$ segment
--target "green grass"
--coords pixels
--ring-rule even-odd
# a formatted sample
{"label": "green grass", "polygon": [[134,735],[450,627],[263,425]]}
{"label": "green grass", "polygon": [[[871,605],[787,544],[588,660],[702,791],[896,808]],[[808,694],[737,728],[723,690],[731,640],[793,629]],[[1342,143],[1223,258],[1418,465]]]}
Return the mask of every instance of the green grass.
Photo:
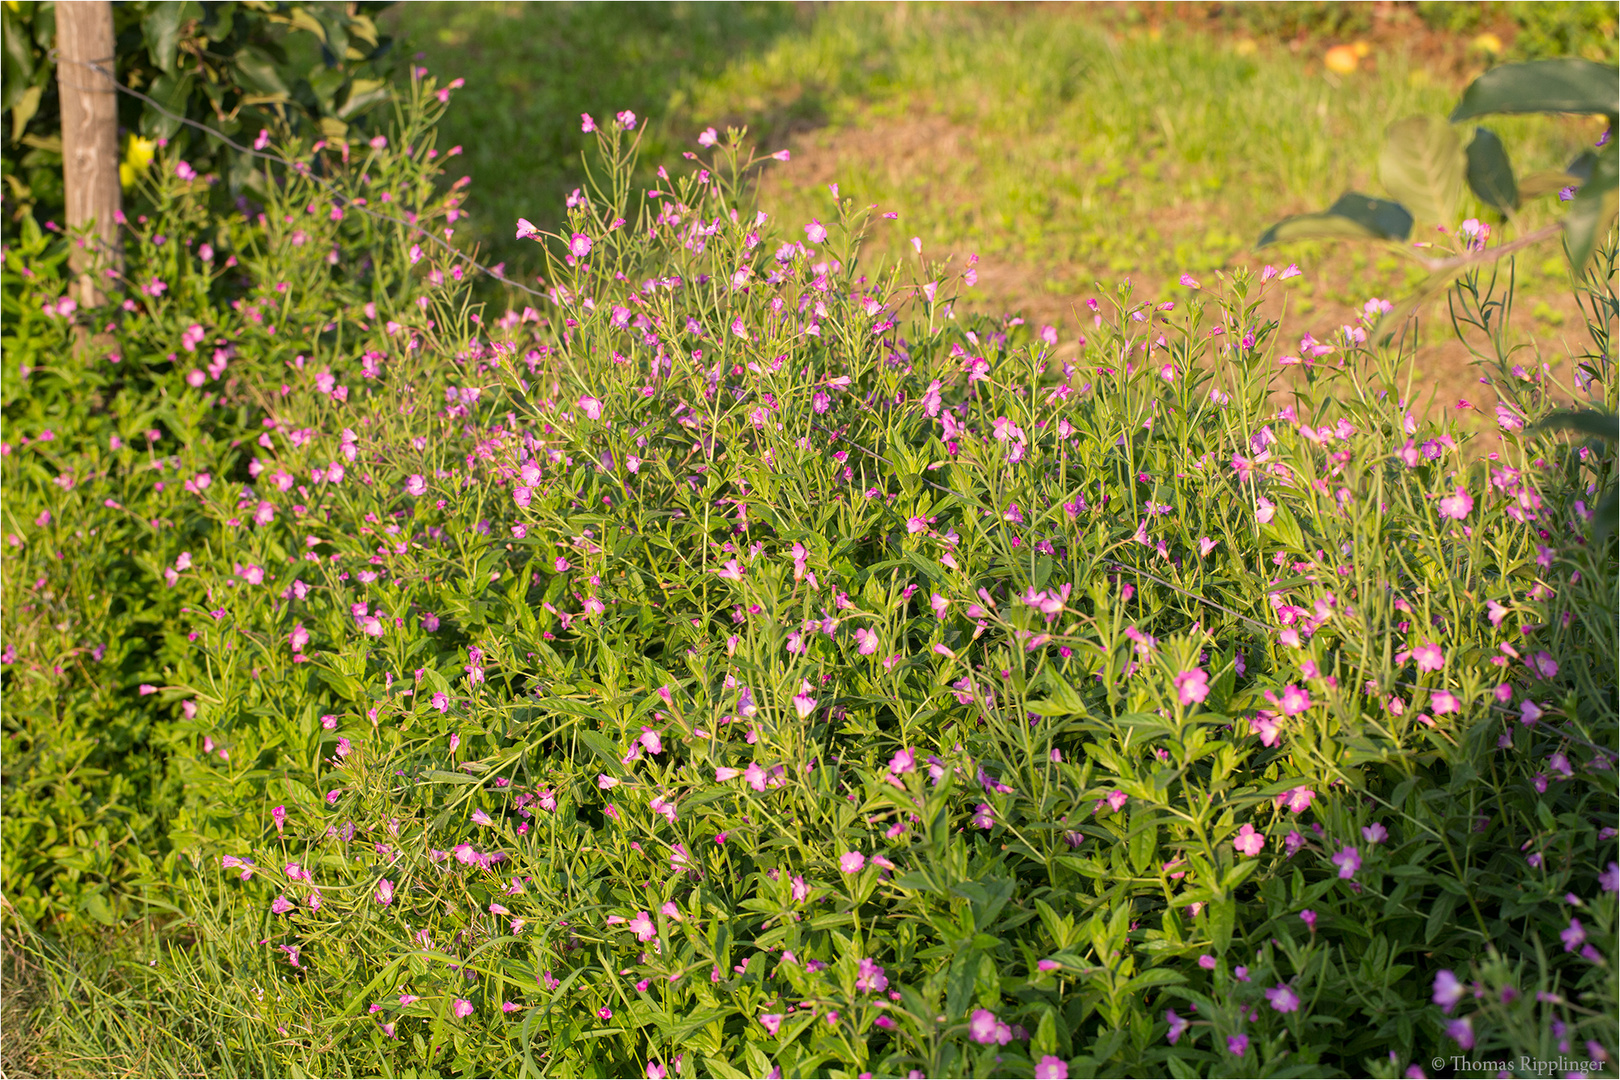
{"label": "green grass", "polygon": [[[880,253],[903,254],[917,235],[930,255],[981,253],[987,268],[969,301],[984,309],[1058,322],[1095,282],[1128,274],[1157,294],[1180,277],[1256,259],[1248,249],[1264,227],[1284,214],[1322,207],[1348,187],[1383,194],[1372,172],[1385,127],[1405,115],[1448,111],[1463,83],[1452,66],[1401,44],[1400,27],[1387,26],[1364,69],[1344,78],[1324,72],[1320,57],[1331,37],[1297,51],[1243,35],[1275,28],[1237,18],[1232,36],[1171,22],[1160,31],[1138,25],[1131,10],[1073,7],[830,5],[803,16],[782,6],[413,5],[393,16],[434,70],[470,79],[444,124],[443,139],[465,144],[473,180],[470,232],[514,269],[532,264],[533,248],[511,239],[516,216],[554,223],[579,175],[579,113],[631,108],[654,122],[647,161],[671,160],[706,125],[747,124],[767,149],[792,145],[796,160],[766,173],[760,204],[793,226],[830,212],[830,180],[845,194],[902,215],[876,242]],[[1400,290],[1419,276],[1395,255],[1364,247],[1302,244],[1267,255],[1270,260],[1298,260],[1308,275],[1297,315],[1320,314],[1319,334],[1343,321],[1341,307]],[[1560,166],[1597,135],[1592,121],[1537,119],[1495,122],[1521,172]],[[1558,251],[1549,247],[1521,266],[1532,302],[1566,291]],[[1543,327],[1556,325],[1562,309],[1544,304]],[[1452,60],[1469,58],[1467,39],[1458,37]],[[1485,216],[1465,197],[1458,216]],[[1547,207],[1532,207],[1525,226],[1542,221]]]}

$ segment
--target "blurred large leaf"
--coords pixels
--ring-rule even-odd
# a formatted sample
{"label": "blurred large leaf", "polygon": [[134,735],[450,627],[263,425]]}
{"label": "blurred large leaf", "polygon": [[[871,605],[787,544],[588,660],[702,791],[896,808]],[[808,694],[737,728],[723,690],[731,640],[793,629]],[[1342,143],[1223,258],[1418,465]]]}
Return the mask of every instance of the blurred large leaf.
{"label": "blurred large leaf", "polygon": [[1554,112],[1615,116],[1620,110],[1620,79],[1615,68],[1581,59],[1563,58],[1500,66],[1488,71],[1468,86],[1449,120],[1455,122],[1490,114]]}
{"label": "blurred large leaf", "polygon": [[1565,239],[1572,268],[1577,275],[1581,274],[1590,260],[1598,242],[1605,234],[1616,216],[1617,198],[1617,150],[1612,144],[1608,152],[1598,159],[1591,176],[1581,187],[1570,205],[1564,221]]}
{"label": "blurred large leaf", "polygon": [[381,80],[356,79],[350,84],[348,96],[344,104],[337,112],[337,116],[344,120],[351,120],[361,112],[373,105],[390,97],[391,91],[387,83]]}
{"label": "blurred large leaf", "polygon": [[1563,170],[1543,170],[1526,175],[1518,184],[1518,192],[1521,200],[1537,198],[1570,187],[1579,187],[1583,180]]}
{"label": "blurred large leaf", "polygon": [[288,97],[289,91],[279,74],[274,60],[264,52],[252,46],[246,46],[236,52],[234,60],[238,83],[246,90],[264,98],[282,100]]}
{"label": "blurred large leaf", "polygon": [[1353,192],[1341,196],[1326,212],[1293,216],[1275,224],[1262,235],[1256,246],[1261,248],[1273,243],[1299,239],[1338,238],[1404,240],[1409,237],[1414,217],[1401,204]]}
{"label": "blurred large leaf", "polygon": [[1387,345],[1421,307],[1437,297],[1468,269],[1466,263],[1437,271],[1431,274],[1409,295],[1394,305],[1391,310],[1383,315],[1373,332],[1373,339],[1382,345]]}
{"label": "blurred large leaf", "polygon": [[1620,415],[1593,410],[1560,410],[1549,414],[1533,426],[1532,430],[1570,430],[1611,442],[1620,441]]}
{"label": "blurred large leaf", "polygon": [[[1533,426],[1532,430],[1568,430],[1614,443],[1620,440],[1620,414],[1602,412],[1597,410],[1559,410],[1550,414]],[[1600,544],[1604,543],[1609,535],[1620,529],[1620,490],[1611,484],[1600,503],[1594,508],[1595,537]]]}
{"label": "blurred large leaf", "polygon": [[1466,151],[1468,185],[1480,201],[1504,213],[1516,209],[1519,204],[1519,191],[1511,164],[1500,139],[1493,131],[1478,127]]}
{"label": "blurred large leaf", "polygon": [[195,18],[201,14],[200,6],[189,0],[166,0],[151,4],[141,23],[142,34],[152,63],[164,73],[173,73],[183,22],[188,18]]}
{"label": "blurred large leaf", "polygon": [[1454,216],[1457,200],[1467,168],[1467,161],[1456,132],[1439,116],[1421,115],[1406,118],[1390,126],[1379,162],[1380,179],[1390,194],[1419,220],[1431,223],[1450,223]]}
{"label": "blurred large leaf", "polygon": [[28,87],[34,72],[34,63],[31,43],[21,29],[11,12],[9,6],[0,7],[0,78],[4,78],[0,90],[0,100],[7,109],[13,108]]}
{"label": "blurred large leaf", "polygon": [[164,73],[154,80],[148,90],[149,96],[167,109],[168,113],[161,112],[150,105],[146,106],[142,115],[141,126],[144,134],[168,140],[176,135],[181,125],[177,115],[184,115],[193,83],[193,76],[189,74],[177,76]]}

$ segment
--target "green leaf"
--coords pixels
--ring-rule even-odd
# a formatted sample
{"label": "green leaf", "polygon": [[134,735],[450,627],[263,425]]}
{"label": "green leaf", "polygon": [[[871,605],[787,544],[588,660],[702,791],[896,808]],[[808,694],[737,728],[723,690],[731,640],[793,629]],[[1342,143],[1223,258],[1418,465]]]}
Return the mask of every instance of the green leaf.
{"label": "green leaf", "polygon": [[149,4],[148,12],[141,22],[142,33],[152,63],[166,74],[172,74],[177,56],[180,30],[187,4],[182,0],[163,0]]}
{"label": "green leaf", "polygon": [[1593,410],[1559,410],[1550,414],[1532,426],[1531,431],[1550,430],[1573,430],[1614,443],[1620,435],[1620,415]]}
{"label": "green leaf", "polygon": [[31,81],[34,73],[34,61],[32,47],[27,35],[20,28],[9,6],[0,7],[0,32],[4,36],[0,43],[0,76],[3,76],[4,86],[0,90],[0,103],[7,109],[14,108]]}
{"label": "green leaf", "polygon": [[1519,193],[1513,170],[1500,138],[1488,129],[1480,127],[1466,150],[1468,186],[1480,201],[1504,213],[1517,208],[1519,204]]}
{"label": "green leaf", "polygon": [[268,54],[253,46],[246,46],[237,50],[233,57],[237,83],[257,98],[273,100],[283,100],[289,97],[289,90],[279,75],[276,63]]}
{"label": "green leaf", "polygon": [[1617,199],[1617,149],[1611,146],[1610,151],[1597,160],[1589,180],[1583,184],[1570,205],[1564,221],[1565,240],[1572,268],[1577,276],[1583,273],[1595,250],[1599,239],[1605,234],[1616,215]]}
{"label": "green leaf", "polygon": [[1228,948],[1234,931],[1236,916],[1236,900],[1229,894],[1215,898],[1208,906],[1208,920],[1214,951],[1218,954],[1223,953]]}
{"label": "green leaf", "polygon": [[1442,118],[1430,115],[1408,117],[1390,126],[1379,162],[1379,176],[1386,189],[1418,219],[1430,223],[1448,223],[1454,218],[1458,194],[1465,176],[1467,161],[1456,133]]}
{"label": "green leaf", "polygon": [[148,91],[149,96],[160,104],[167,112],[160,112],[151,105],[147,105],[142,116],[142,128],[147,134],[163,138],[173,138],[179,131],[181,124],[179,117],[185,116],[194,76],[187,74],[178,76],[165,74],[157,77],[152,83]]}
{"label": "green leaf", "polygon": [[1348,191],[1325,212],[1290,217],[1272,226],[1260,239],[1256,246],[1263,247],[1273,243],[1302,239],[1347,238],[1356,239],[1405,240],[1409,237],[1413,222],[1413,215],[1398,203]]}
{"label": "green leaf", "polygon": [[1458,265],[1432,274],[1419,284],[1416,290],[1383,315],[1373,333],[1374,340],[1383,345],[1387,345],[1392,337],[1400,330],[1420,307],[1446,290],[1455,279],[1467,272],[1468,265]]}
{"label": "green leaf", "polygon": [[1518,182],[1518,193],[1521,200],[1535,199],[1561,190],[1567,187],[1579,187],[1584,181],[1566,170],[1543,170],[1528,174]]}
{"label": "green leaf", "polygon": [[1620,111],[1620,84],[1615,67],[1575,58],[1560,58],[1499,66],[1487,72],[1469,85],[1450,117],[1455,122],[1490,114],[1535,113],[1540,112],[1615,115]]}
{"label": "green leaf", "polygon": [[390,98],[392,91],[388,83],[383,80],[367,79],[355,79],[351,84],[344,104],[337,112],[338,117],[345,120],[350,120],[363,111],[373,105]]}

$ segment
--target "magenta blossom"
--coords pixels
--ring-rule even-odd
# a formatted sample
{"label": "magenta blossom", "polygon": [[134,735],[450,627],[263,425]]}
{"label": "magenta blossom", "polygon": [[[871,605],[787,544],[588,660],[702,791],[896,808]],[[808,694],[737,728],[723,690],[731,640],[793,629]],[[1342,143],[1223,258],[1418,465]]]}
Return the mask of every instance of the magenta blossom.
{"label": "magenta blossom", "polygon": [[1361,866],[1361,858],[1356,847],[1346,847],[1336,854],[1330,857],[1330,861],[1339,867],[1339,879],[1352,879]]}
{"label": "magenta blossom", "polygon": [[1258,856],[1266,844],[1266,837],[1255,830],[1252,824],[1245,823],[1240,829],[1237,836],[1233,841],[1235,850],[1241,855],[1252,856]]}
{"label": "magenta blossom", "polygon": [[1443,497],[1438,501],[1438,511],[1441,517],[1457,520],[1465,519],[1474,507],[1474,500],[1464,487],[1458,486],[1451,495]]}
{"label": "magenta blossom", "polygon": [[1281,1013],[1298,1012],[1300,1004],[1300,999],[1292,988],[1284,984],[1278,984],[1276,987],[1265,991],[1265,996],[1275,1011]]}
{"label": "magenta blossom", "polygon": [[1434,979],[1432,1000],[1435,1004],[1441,1006],[1444,1013],[1449,1014],[1466,993],[1466,988],[1450,969],[1441,969]]}
{"label": "magenta blossom", "polygon": [[1191,670],[1179,672],[1174,679],[1174,684],[1178,692],[1179,703],[1184,707],[1204,703],[1210,691],[1208,673],[1196,668]]}

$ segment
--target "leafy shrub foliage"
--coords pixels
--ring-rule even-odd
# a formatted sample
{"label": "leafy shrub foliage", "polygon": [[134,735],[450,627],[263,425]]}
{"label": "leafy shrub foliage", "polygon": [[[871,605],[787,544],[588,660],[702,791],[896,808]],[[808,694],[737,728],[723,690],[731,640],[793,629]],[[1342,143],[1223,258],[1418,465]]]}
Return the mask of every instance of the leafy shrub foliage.
{"label": "leafy shrub foliage", "polygon": [[[1278,342],[1260,307],[1292,274],[1269,267],[1199,284],[1184,306],[1103,292],[1071,332],[959,316],[951,296],[973,267],[867,265],[861,241],[885,216],[832,193],[825,219],[787,226],[743,203],[740,133],[703,137],[708,158],[644,193],[631,189],[635,116],[601,125],[602,167],[548,245],[547,299],[495,319],[469,305],[459,265],[419,235],[355,211],[359,198],[438,229],[427,81],[384,147],[325,148],[273,190],[261,217],[215,222],[166,160],[151,219],[131,225],[132,292],[123,310],[77,313],[62,299],[61,244],[32,230],[6,254],[5,490],[5,896],[30,926],[61,936],[147,914],[158,931],[58,987],[53,1026],[82,1033],[158,1001],[199,1071],[609,1075],[1254,1075],[1269,1071],[1393,1075],[1460,1053],[1607,1060],[1616,1050],[1615,547],[1588,534],[1589,501],[1615,477],[1613,444],[1531,429],[1568,394],[1615,411],[1613,238],[1582,282],[1591,339],[1565,388],[1538,356],[1487,352],[1502,442],[1488,455],[1451,420],[1419,421],[1407,367],[1352,326],[1323,341]],[[1462,317],[1487,318],[1506,298],[1476,272],[1454,294]],[[75,351],[69,322],[84,316],[109,336]]]}

